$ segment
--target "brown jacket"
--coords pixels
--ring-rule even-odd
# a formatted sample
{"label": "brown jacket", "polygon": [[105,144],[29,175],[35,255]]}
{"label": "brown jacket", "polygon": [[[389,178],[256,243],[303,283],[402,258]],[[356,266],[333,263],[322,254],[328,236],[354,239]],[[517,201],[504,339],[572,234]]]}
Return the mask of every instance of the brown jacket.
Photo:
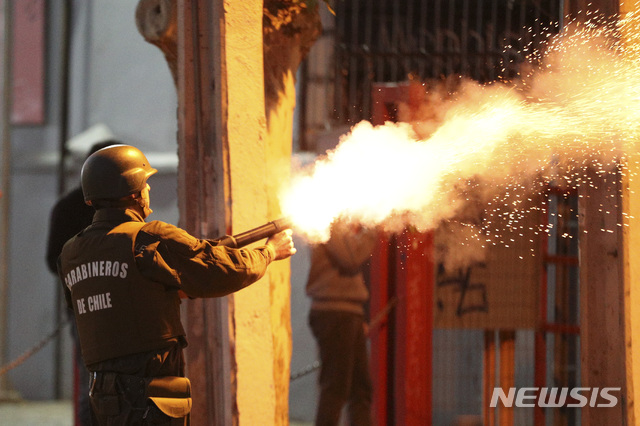
{"label": "brown jacket", "polygon": [[223,296],[246,287],[263,276],[275,254],[270,246],[253,249],[233,249],[217,245],[213,242],[195,238],[180,228],[158,221],[147,223],[133,210],[101,209],[96,213],[92,224],[66,243],[59,259],[58,270],[63,284],[68,305],[75,313],[84,360],[88,365],[109,359],[175,345],[176,340],[185,335],[180,322],[178,289],[192,297],[212,297]]}
{"label": "brown jacket", "polygon": [[364,305],[368,302],[369,295],[362,272],[362,268],[369,258],[376,243],[376,237],[374,233],[340,224],[332,228],[331,237],[327,243],[314,246],[312,250],[311,263],[306,289],[307,295],[312,298],[311,310],[338,310],[364,314]]}

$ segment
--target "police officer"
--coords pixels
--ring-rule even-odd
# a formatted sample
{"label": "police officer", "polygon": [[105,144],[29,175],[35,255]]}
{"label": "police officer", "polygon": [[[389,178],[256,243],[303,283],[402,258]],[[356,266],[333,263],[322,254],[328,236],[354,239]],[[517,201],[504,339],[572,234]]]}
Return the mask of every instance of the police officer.
{"label": "police officer", "polygon": [[180,291],[191,297],[219,297],[240,290],[261,278],[272,261],[288,258],[295,253],[290,230],[283,231],[269,238],[264,246],[253,249],[233,249],[218,245],[213,241],[198,239],[179,228],[161,221],[144,222],[150,213],[148,178],[156,172],[139,149],[127,145],[115,145],[100,150],[88,157],[82,169],[81,178],[85,202],[96,208],[93,223],[66,243],[58,261],[58,271],[63,284],[68,305],[74,310],[79,334],[83,359],[92,375],[90,396],[95,415],[101,425],[188,424],[191,402],[189,381],[184,376],[183,349],[186,345],[185,332],[180,320]]}

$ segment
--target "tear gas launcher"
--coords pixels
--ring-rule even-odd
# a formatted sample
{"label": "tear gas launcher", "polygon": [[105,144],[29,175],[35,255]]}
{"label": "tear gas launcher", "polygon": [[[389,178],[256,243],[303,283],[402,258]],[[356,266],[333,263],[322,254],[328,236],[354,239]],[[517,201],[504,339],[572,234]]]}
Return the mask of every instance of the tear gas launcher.
{"label": "tear gas launcher", "polygon": [[272,236],[291,227],[291,221],[286,218],[282,218],[267,223],[255,228],[232,236],[228,235],[212,240],[217,243],[217,244],[232,248],[240,248],[255,242]]}

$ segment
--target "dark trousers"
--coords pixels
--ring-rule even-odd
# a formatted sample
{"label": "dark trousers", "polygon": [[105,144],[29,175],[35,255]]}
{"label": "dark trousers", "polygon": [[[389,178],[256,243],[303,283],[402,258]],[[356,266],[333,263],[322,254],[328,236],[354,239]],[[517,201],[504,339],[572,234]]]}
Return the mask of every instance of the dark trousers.
{"label": "dark trousers", "polygon": [[319,347],[321,366],[319,381],[320,393],[315,422],[316,426],[333,426],[338,424],[342,408],[346,405],[349,418],[349,424],[353,426],[368,426],[372,425],[371,412],[372,388],[369,367],[363,316],[348,312],[311,310],[309,317],[309,323]]}
{"label": "dark trousers", "polygon": [[78,384],[78,391],[74,402],[75,418],[78,420],[76,426],[88,426],[97,425],[92,410],[89,398],[89,383],[90,377],[89,372],[82,359],[78,334],[73,311],[67,311],[71,319],[71,333],[74,345],[74,364],[77,371],[77,377],[74,377]]}
{"label": "dark trousers", "polygon": [[101,426],[188,426],[191,422],[188,414],[184,417],[176,418],[170,417],[161,411],[147,396],[147,382],[152,379],[113,373],[99,373],[92,373],[90,398],[97,424]]}
{"label": "dark trousers", "polygon": [[96,424],[93,418],[92,410],[89,399],[89,383],[90,377],[87,368],[82,361],[81,355],[79,347],[79,343],[76,339],[75,346],[74,362],[76,366],[78,375],[78,389],[77,400],[74,405],[77,412],[78,426],[91,426]]}

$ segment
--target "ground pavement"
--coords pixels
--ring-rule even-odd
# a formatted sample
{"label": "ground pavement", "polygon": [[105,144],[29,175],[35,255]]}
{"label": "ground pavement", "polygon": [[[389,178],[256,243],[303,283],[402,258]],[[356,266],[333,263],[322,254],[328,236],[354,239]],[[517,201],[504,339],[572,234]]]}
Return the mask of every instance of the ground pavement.
{"label": "ground pavement", "polygon": [[[28,401],[6,402],[0,403],[0,426],[73,426],[73,415],[71,402],[66,399],[61,401]],[[311,426],[311,423],[299,423],[292,421],[289,426]]]}

